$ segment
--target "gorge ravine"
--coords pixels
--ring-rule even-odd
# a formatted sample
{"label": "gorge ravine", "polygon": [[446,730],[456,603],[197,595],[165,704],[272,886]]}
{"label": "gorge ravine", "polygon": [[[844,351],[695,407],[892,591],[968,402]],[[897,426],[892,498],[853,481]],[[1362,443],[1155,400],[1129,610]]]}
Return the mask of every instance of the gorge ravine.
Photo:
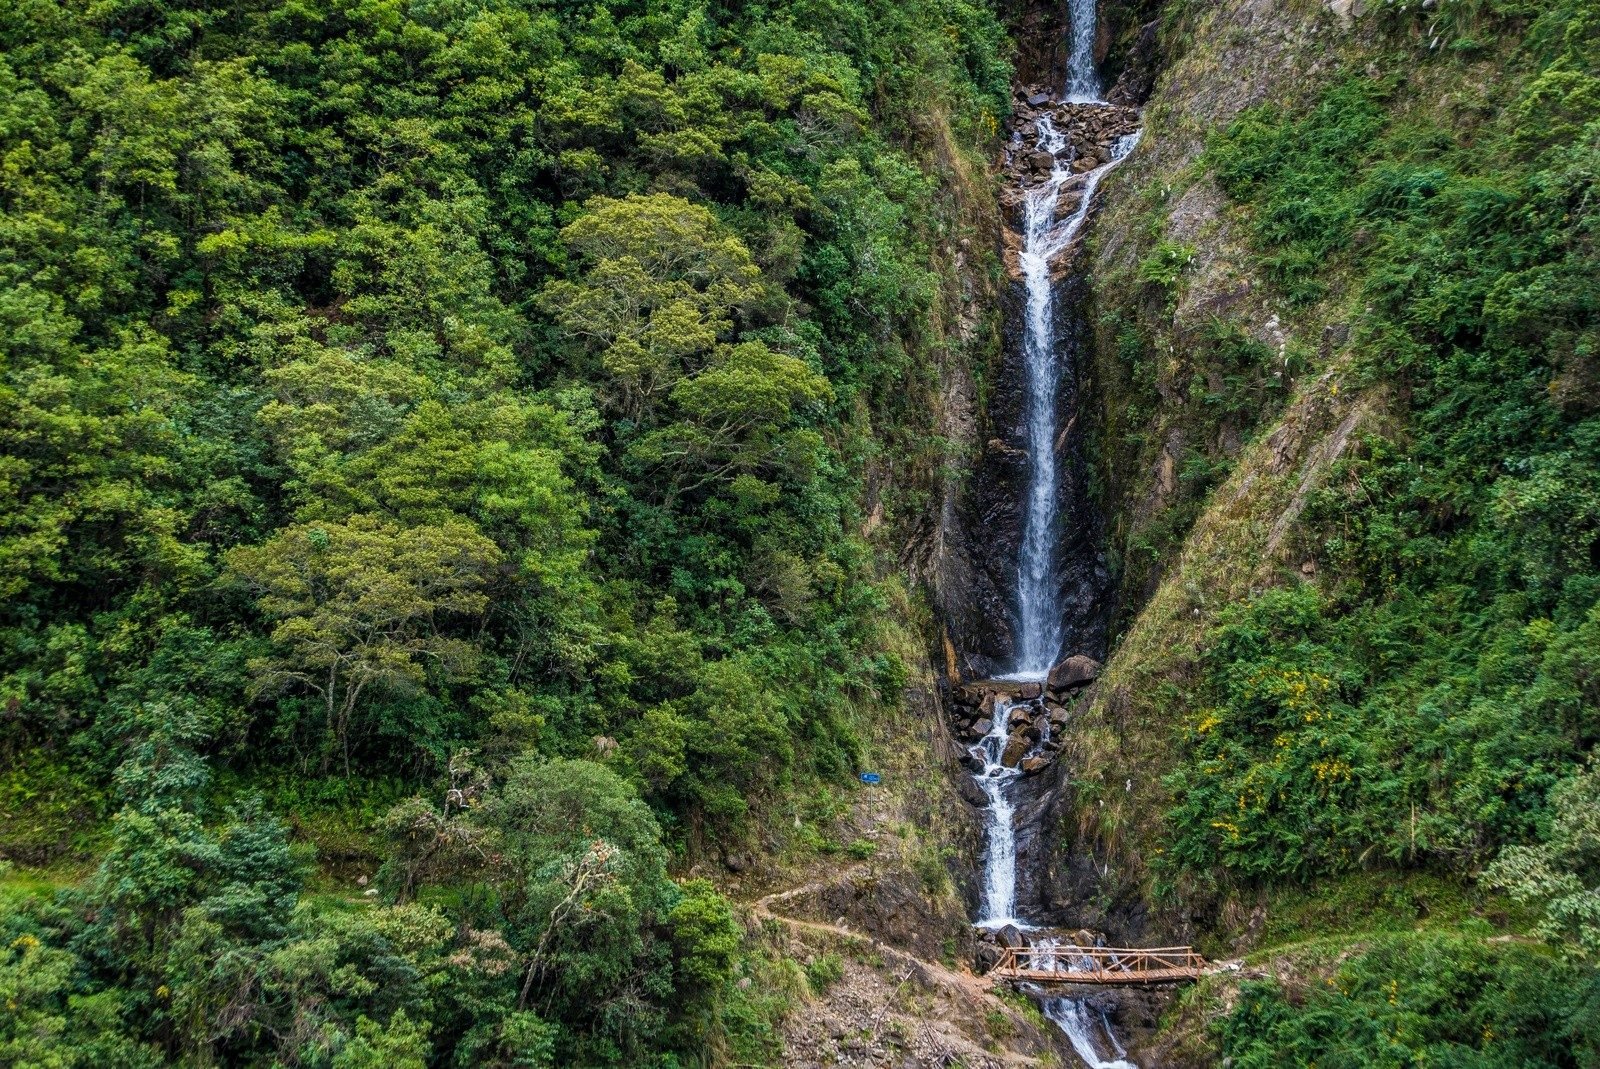
{"label": "gorge ravine", "polygon": [[[981,735],[970,751],[969,767],[985,799],[985,846],[977,926],[990,931],[1032,932],[1035,944],[1068,947],[1018,911],[1017,787],[1024,776],[1041,771],[1061,749],[1058,734],[1066,728],[1064,705],[1048,702],[1093,677],[1093,662],[1079,655],[1056,665],[1065,650],[1063,597],[1057,572],[1061,523],[1056,453],[1065,437],[1057,423],[1062,389],[1074,352],[1058,343],[1057,322],[1059,291],[1067,259],[1090,216],[1098,185],[1138,143],[1132,115],[1101,100],[1099,76],[1093,60],[1095,0],[1070,0],[1068,71],[1061,94],[1033,94],[1019,114],[1008,151],[1009,169],[1021,190],[1015,205],[1021,239],[1012,268],[1025,290],[1021,335],[1027,479],[1016,578],[1012,670],[986,692],[968,732]],[[1083,998],[1041,997],[1041,1009],[1062,1031],[1084,1063],[1097,1069],[1132,1069],[1103,1009]],[[1059,968],[1072,969],[1071,954],[1061,954]]]}

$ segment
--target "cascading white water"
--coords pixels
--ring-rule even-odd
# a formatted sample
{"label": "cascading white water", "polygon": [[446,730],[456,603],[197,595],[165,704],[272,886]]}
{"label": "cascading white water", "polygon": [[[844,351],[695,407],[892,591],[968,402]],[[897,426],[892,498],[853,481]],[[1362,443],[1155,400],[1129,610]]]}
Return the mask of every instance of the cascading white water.
{"label": "cascading white water", "polygon": [[1069,0],[1069,31],[1070,35],[1065,99],[1069,102],[1082,103],[1100,101],[1101,88],[1098,70],[1094,61],[1094,50],[1097,33],[1097,0]]}
{"label": "cascading white water", "polygon": [[[1137,145],[1138,132],[1119,139],[1112,147],[1111,160],[1079,178],[1080,199],[1071,216],[1057,223],[1056,212],[1062,192],[1073,177],[1070,167],[1058,157],[1048,182],[1027,192],[1024,204],[1024,248],[1019,258],[1028,297],[1024,339],[1028,433],[1031,469],[1018,584],[1019,616],[1017,678],[1043,679],[1061,649],[1062,632],[1054,561],[1057,519],[1055,444],[1057,393],[1061,372],[1054,342],[1054,290],[1049,263],[1077,238],[1088,217],[1099,182]],[[1015,835],[1011,804],[1004,794],[1008,778],[992,778],[987,773],[981,783],[991,802],[989,813],[989,847],[985,875],[985,915],[1009,917],[1015,910]],[[1042,1012],[1061,1029],[1089,1069],[1132,1069],[1104,1014],[1081,999],[1052,997],[1041,999]],[[1047,115],[1037,122],[1038,150],[1058,153],[1066,141]],[[991,889],[1005,889],[1004,909],[996,913],[1000,900],[989,896]],[[1097,1035],[1113,1052],[1104,1057]]]}
{"label": "cascading white water", "polygon": [[[1047,114],[1036,121],[1035,152],[1047,152],[1055,159],[1048,181],[1025,192],[1022,211],[1023,247],[1018,257],[1026,293],[1023,353],[1027,434],[1030,468],[1023,536],[1018,563],[1018,612],[1014,679],[1043,680],[1061,650],[1063,636],[1055,558],[1058,523],[1056,448],[1058,391],[1062,375],[1055,344],[1055,311],[1051,261],[1074,242],[1088,217],[1100,180],[1137,145],[1138,133],[1118,139],[1107,162],[1081,175],[1074,175],[1065,137]],[[1004,762],[1015,701],[997,699],[990,728],[973,752],[983,766],[976,778],[988,801],[983,893],[978,925],[991,928],[1012,924],[1025,929],[1034,927],[1016,915],[1016,851],[1015,806],[1008,793],[1021,770]],[[1081,998],[1042,997],[1042,1011],[1061,1029],[1080,1058],[1092,1069],[1133,1069],[1103,1012]],[[1093,59],[1096,13],[1094,0],[1069,0],[1072,32],[1065,100],[1076,103],[1100,102],[1101,87]],[[1063,191],[1072,183],[1080,199],[1066,220],[1056,219]],[[1064,970],[1077,967],[1068,947],[1047,941],[1037,944],[1069,952],[1048,959]],[[1013,138],[1012,152],[1023,151],[1019,134]]]}
{"label": "cascading white water", "polygon": [[[1103,1012],[1092,1009],[1084,999],[1052,998],[1041,999],[1041,1007],[1044,1014],[1062,1030],[1083,1062],[1092,1069],[1139,1069],[1124,1058],[1126,1052],[1118,1042],[1110,1025]],[[1098,1035],[1113,1049],[1109,1057],[1102,1056],[1100,1044],[1095,1040]]]}
{"label": "cascading white water", "polygon": [[1007,924],[1021,924],[1015,916],[1016,863],[1014,809],[1006,790],[1008,784],[1020,774],[1018,769],[1006,766],[1002,761],[1009,738],[1009,722],[1014,703],[1003,699],[996,701],[990,730],[973,750],[983,760],[983,769],[976,779],[989,801],[986,832],[987,852],[985,860],[983,893],[978,926],[997,928]]}
{"label": "cascading white water", "polygon": [[[1015,678],[1038,679],[1046,674],[1060,651],[1062,635],[1054,556],[1057,527],[1057,478],[1055,452],[1057,393],[1061,375],[1054,337],[1054,292],[1050,262],[1071,244],[1086,221],[1097,186],[1106,173],[1132,149],[1138,135],[1130,135],[1115,143],[1111,161],[1079,177],[1081,196],[1074,213],[1059,223],[1055,216],[1063,189],[1075,177],[1069,164],[1058,156],[1048,181],[1026,192],[1023,210],[1024,242],[1019,258],[1027,296],[1023,346],[1027,433],[1030,467],[1024,531],[1019,559],[1017,657]],[[1055,155],[1065,147],[1065,138],[1047,115],[1037,120],[1037,150]]]}
{"label": "cascading white water", "polygon": [[[1027,412],[1029,449],[1033,459],[1019,574],[1018,670],[1011,678],[1040,679],[1046,674],[1061,644],[1060,615],[1056,601],[1053,561],[1056,513],[1055,394],[1059,377],[1054,349],[1053,298],[1050,262],[1074,240],[1086,220],[1098,183],[1136,144],[1137,135],[1129,135],[1114,144],[1111,161],[1074,179],[1070,166],[1058,159],[1047,182],[1027,192],[1024,207],[1024,247],[1019,257],[1027,293],[1027,320],[1024,333],[1024,360],[1027,370]],[[997,699],[989,730],[971,752],[983,763],[975,778],[988,800],[983,895],[978,924],[983,927],[1031,926],[1016,915],[1016,841],[1010,785],[1021,774],[1018,766],[1004,762],[1015,701]],[[1065,147],[1065,139],[1047,116],[1037,121],[1037,150],[1056,153]],[[1055,214],[1064,187],[1071,181],[1080,182],[1081,198],[1071,216],[1058,222]],[[1046,720],[1042,738],[1049,739]]]}
{"label": "cascading white water", "polygon": [[[1118,1041],[1105,1013],[1092,1007],[1085,999],[1041,997],[1041,1007],[1046,1016],[1062,1030],[1083,1062],[1092,1069],[1138,1069],[1125,1059],[1126,1051]],[[1091,966],[1083,955],[1074,955],[1075,945],[1045,938],[1034,943],[1036,955],[1031,965],[1035,968],[1050,971],[1077,971]],[[1109,1047],[1109,1056],[1102,1055]]]}

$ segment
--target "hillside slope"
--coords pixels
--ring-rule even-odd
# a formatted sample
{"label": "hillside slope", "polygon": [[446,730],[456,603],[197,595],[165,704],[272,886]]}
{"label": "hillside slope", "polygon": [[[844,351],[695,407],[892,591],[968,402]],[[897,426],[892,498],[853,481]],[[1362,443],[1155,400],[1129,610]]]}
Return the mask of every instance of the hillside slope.
{"label": "hillside slope", "polygon": [[[989,7],[964,0],[726,5],[501,0],[59,4],[26,0],[0,10],[0,990],[0,1062],[10,1065],[645,1065],[782,1063],[781,1018],[824,988],[747,907],[747,884],[867,857],[906,885],[933,957],[962,932],[943,848],[969,848],[928,713],[921,614],[896,572],[959,448],[936,435],[946,393],[967,389],[993,341],[985,159],[1009,98],[1005,34]],[[876,822],[854,820],[863,768],[890,772]]]}
{"label": "hillside slope", "polygon": [[1166,1059],[1261,1064],[1594,1064],[1594,892],[1591,749],[1600,737],[1600,454],[1597,273],[1600,17],[1592,3],[1336,4],[1226,0],[1168,4],[1160,30],[1167,64],[1147,111],[1144,143],[1109,186],[1095,231],[1094,294],[1102,477],[1120,583],[1120,637],[1075,736],[1074,802],[1062,839],[1104,866],[1103,895],[1150,904],[1152,937],[1197,939],[1219,956],[1255,951],[1256,979],[1212,981],[1191,997]]}

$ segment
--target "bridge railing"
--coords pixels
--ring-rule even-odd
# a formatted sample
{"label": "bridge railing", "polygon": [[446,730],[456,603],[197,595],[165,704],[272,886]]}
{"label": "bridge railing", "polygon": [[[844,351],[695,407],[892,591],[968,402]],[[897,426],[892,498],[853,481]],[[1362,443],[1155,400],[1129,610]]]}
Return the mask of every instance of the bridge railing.
{"label": "bridge railing", "polygon": [[1137,982],[1201,976],[1206,966],[1206,960],[1191,947],[1121,948],[1036,945],[1005,949],[993,970],[1001,975],[1037,980],[1065,982]]}

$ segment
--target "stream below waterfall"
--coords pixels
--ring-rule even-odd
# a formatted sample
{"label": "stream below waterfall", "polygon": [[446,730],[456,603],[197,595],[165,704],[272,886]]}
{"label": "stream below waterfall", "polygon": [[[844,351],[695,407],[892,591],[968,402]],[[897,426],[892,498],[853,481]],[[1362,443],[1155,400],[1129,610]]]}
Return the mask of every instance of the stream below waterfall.
{"label": "stream below waterfall", "polygon": [[[1045,682],[1065,643],[1058,566],[1061,521],[1056,453],[1058,402],[1066,368],[1056,340],[1057,297],[1053,263],[1072,246],[1088,220],[1099,183],[1137,145],[1138,131],[1120,137],[1087,169],[1080,162],[1067,131],[1059,129],[1049,113],[1014,131],[1010,153],[1051,156],[1049,174],[1025,185],[1019,209],[1022,242],[1016,258],[1026,295],[1021,350],[1028,473],[1017,573],[1014,671],[1003,679],[1013,682],[1041,681],[1034,699],[1018,695],[997,696],[986,732],[971,749],[973,776],[986,798],[982,893],[977,926],[991,931],[1011,926],[1024,933],[1039,931],[1039,926],[1018,913],[1017,805],[1014,794],[1028,758],[1042,754],[1049,741],[1050,721],[1042,718],[1043,736],[1029,748],[1019,747],[1011,724],[1014,712],[1030,701],[1044,702]],[[1102,1008],[1085,998],[1039,994],[1041,1009],[1063,1032],[1082,1061],[1094,1069],[1134,1069]],[[1067,78],[1059,100],[1078,106],[1105,106],[1093,54],[1097,21],[1096,0],[1068,0],[1069,44]],[[1056,968],[1073,970],[1072,945],[1040,936],[1034,945],[1060,948]],[[1077,196],[1075,205],[1062,218],[1063,193]]]}

